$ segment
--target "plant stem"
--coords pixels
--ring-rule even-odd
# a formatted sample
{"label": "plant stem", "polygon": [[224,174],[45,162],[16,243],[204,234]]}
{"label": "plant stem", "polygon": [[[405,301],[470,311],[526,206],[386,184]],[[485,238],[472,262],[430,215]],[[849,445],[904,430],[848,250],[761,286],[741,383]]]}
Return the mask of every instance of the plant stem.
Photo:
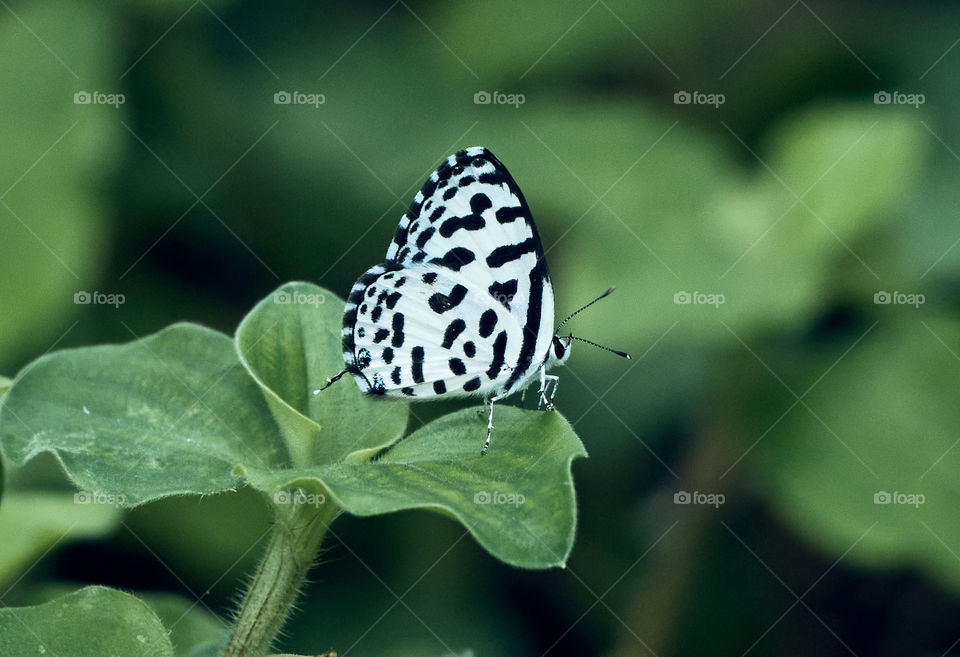
{"label": "plant stem", "polygon": [[241,607],[221,657],[258,657],[265,653],[294,605],[309,569],[313,565],[328,527],[339,509],[332,501],[328,500],[318,508],[307,504],[275,505],[277,512],[269,544],[241,603]]}

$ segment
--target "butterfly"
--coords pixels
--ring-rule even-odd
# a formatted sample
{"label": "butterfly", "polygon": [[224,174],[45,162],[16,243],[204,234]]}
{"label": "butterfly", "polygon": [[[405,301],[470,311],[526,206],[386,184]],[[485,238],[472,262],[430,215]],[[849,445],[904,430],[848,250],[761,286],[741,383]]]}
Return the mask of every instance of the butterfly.
{"label": "butterfly", "polygon": [[[493,428],[493,404],[522,389],[539,376],[539,404],[552,411],[559,378],[546,371],[567,361],[573,340],[589,341],[570,335],[561,338],[554,328],[554,293],[543,247],[525,197],[504,165],[485,147],[471,147],[449,156],[424,184],[401,219],[383,263],[368,269],[351,288],[343,315],[342,342],[345,367],[320,390],[350,373],[363,393],[375,398],[421,400],[452,396],[483,395],[489,405],[487,436],[481,454],[488,450]],[[560,324],[611,292],[612,288]],[[628,358],[628,354],[601,347]]]}

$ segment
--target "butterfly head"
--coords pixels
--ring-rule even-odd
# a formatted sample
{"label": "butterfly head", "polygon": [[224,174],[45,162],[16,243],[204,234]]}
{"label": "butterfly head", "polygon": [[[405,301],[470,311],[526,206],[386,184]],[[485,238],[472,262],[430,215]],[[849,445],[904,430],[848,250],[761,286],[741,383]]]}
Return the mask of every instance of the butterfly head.
{"label": "butterfly head", "polygon": [[564,364],[569,357],[571,348],[572,336],[561,337],[556,335],[553,338],[546,361],[547,367],[550,368],[554,366]]}

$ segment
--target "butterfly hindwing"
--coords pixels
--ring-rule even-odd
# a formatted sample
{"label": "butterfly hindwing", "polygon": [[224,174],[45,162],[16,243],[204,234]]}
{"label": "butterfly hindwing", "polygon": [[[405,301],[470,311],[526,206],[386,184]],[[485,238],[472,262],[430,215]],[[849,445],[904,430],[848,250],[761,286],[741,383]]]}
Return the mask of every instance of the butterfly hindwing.
{"label": "butterfly hindwing", "polygon": [[366,393],[391,397],[432,397],[442,395],[484,394],[501,389],[512,372],[508,363],[516,363],[522,347],[522,328],[505,308],[490,297],[486,290],[436,265],[417,265],[408,268],[390,269],[380,265],[361,278],[365,286],[351,295],[347,311],[354,314],[350,351],[355,377]]}

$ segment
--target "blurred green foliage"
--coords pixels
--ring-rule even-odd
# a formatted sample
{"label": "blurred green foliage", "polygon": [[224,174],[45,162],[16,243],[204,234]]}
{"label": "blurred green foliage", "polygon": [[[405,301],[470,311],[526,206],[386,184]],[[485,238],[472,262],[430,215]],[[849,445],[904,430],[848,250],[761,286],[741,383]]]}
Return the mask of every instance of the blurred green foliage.
{"label": "blurred green foliage", "polygon": [[[183,319],[230,332],[257,301],[283,281],[309,279],[342,294],[362,271],[382,258],[396,221],[431,168],[455,149],[483,143],[507,164],[527,196],[547,250],[561,315],[616,283],[616,295],[576,319],[573,332],[634,353],[629,364],[579,344],[563,377],[558,403],[592,455],[575,466],[580,530],[566,571],[527,574],[498,565],[447,519],[405,511],[376,525],[345,517],[282,648],[302,653],[321,645],[368,654],[474,649],[477,654],[677,654],[755,650],[775,654],[941,654],[954,643],[960,575],[957,419],[960,259],[956,181],[960,172],[955,6],[749,2],[732,5],[612,1],[561,5],[545,2],[306,4],[275,6],[130,0],[108,8],[83,2],[11,3],[0,12],[0,133],[5,155],[0,166],[0,373],[10,376],[47,349],[131,340]],[[135,511],[129,527],[93,546],[62,544],[3,599],[25,601],[32,587],[61,580],[200,593],[229,571],[205,602],[226,615],[250,543],[205,537],[199,527],[223,527],[223,504],[213,499],[182,506],[167,501]],[[52,474],[36,469],[8,474],[10,490],[62,486]],[[677,491],[723,492],[721,508],[672,504]],[[74,105],[73,93],[95,90],[126,95],[123,106]],[[494,90],[526,96],[521,106],[473,104],[474,93]],[[726,96],[720,106],[674,104],[674,93],[697,90]],[[121,307],[73,304],[79,291],[125,294]],[[325,94],[321,106],[273,104],[280,90]],[[925,94],[920,106],[874,103],[881,91]],[[135,569],[97,567],[84,558],[110,549]],[[923,305],[874,303],[879,292],[925,295]],[[440,403],[413,407],[415,426],[458,406]],[[923,505],[873,503],[881,492],[925,496]],[[681,292],[724,296],[720,305],[674,303]],[[264,515],[250,512],[247,531],[224,529],[255,538],[266,528]],[[230,553],[188,566],[193,548]],[[128,531],[149,536],[150,551]]]}

